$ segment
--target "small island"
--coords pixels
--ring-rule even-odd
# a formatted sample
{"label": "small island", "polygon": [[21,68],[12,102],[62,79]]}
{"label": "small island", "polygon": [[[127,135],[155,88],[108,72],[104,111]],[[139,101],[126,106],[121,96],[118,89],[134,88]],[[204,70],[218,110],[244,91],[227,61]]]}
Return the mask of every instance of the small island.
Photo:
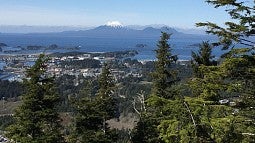
{"label": "small island", "polygon": [[136,44],[136,47],[139,48],[144,48],[148,46],[147,44]]}

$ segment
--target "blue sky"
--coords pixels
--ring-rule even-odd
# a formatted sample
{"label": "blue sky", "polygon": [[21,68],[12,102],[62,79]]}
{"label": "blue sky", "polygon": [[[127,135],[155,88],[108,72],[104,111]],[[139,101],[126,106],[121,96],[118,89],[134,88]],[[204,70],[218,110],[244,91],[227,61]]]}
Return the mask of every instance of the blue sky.
{"label": "blue sky", "polygon": [[1,5],[0,12],[0,25],[37,25],[60,26],[95,26],[102,25],[110,21],[119,21],[125,25],[139,25],[160,24],[164,24],[175,27],[186,28],[193,28],[196,22],[201,22],[210,21],[215,22],[221,25],[229,18],[223,9],[214,9],[213,6],[209,5],[202,0],[0,0]]}

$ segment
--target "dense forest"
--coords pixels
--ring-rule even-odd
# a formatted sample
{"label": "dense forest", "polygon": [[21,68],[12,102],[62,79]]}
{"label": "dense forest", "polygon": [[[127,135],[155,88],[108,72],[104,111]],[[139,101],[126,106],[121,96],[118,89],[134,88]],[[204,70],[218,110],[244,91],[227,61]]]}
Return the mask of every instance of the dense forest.
{"label": "dense forest", "polygon": [[[206,41],[201,43],[197,52],[192,52],[192,60],[186,65],[178,65],[178,56],[172,54],[172,49],[169,42],[172,34],[163,32],[158,42],[155,52],[157,60],[142,64],[138,61],[133,59],[127,59],[101,64],[97,61],[79,61],[79,63],[65,63],[61,66],[72,66],[76,68],[87,67],[101,67],[101,74],[95,78],[89,77],[85,78],[68,75],[56,78],[47,74],[47,64],[50,58],[45,55],[41,54],[34,66],[27,70],[27,78],[21,83],[1,81],[1,96],[11,98],[20,96],[22,103],[15,111],[13,116],[0,116],[0,125],[8,138],[15,142],[26,143],[62,143],[66,142],[75,143],[197,143],[250,143],[255,142],[255,56],[254,42],[248,39],[255,35],[255,0],[252,6],[236,0],[207,0],[206,2],[217,8],[221,7],[226,8],[226,12],[236,22],[226,22],[224,28],[210,22],[197,23],[197,27],[207,27],[207,33],[219,36],[219,42]],[[111,69],[117,67],[129,70],[130,65],[142,68],[138,72],[144,76],[130,76],[123,78],[113,78]],[[135,124],[132,128],[114,128],[111,121],[120,122],[122,116],[136,119]],[[222,47],[222,56],[217,60],[212,53],[213,48],[218,46]],[[15,87],[15,93],[11,92],[10,87]],[[239,48],[235,45],[244,45]],[[81,83],[77,87],[76,82]]]}

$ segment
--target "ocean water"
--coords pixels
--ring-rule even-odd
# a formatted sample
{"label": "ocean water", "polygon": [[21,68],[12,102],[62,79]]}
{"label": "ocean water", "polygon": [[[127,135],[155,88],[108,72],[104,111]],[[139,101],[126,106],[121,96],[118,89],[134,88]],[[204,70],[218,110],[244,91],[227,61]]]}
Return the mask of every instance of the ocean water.
{"label": "ocean water", "polygon": [[[4,43],[9,46],[16,47],[18,46],[25,47],[29,45],[35,45],[48,46],[52,44],[56,44],[62,47],[72,47],[81,46],[79,51],[88,52],[106,52],[115,51],[132,50],[136,50],[139,54],[135,58],[142,60],[151,60],[155,59],[155,52],[154,52],[157,47],[157,43],[159,38],[129,38],[125,39],[117,38],[100,38],[78,37],[61,37],[39,36],[17,35],[0,35],[0,43]],[[209,41],[215,41],[215,38],[210,37],[206,36],[190,36],[186,37],[174,37],[169,40],[169,44],[171,45],[172,51],[173,54],[178,55],[179,60],[191,60],[191,51],[197,51],[198,49],[197,45],[203,41],[211,40]],[[215,48],[212,53],[218,58],[223,52],[219,48]],[[147,46],[142,48],[140,47],[136,47],[137,44],[146,44]],[[58,50],[54,52],[67,52],[67,50]]]}

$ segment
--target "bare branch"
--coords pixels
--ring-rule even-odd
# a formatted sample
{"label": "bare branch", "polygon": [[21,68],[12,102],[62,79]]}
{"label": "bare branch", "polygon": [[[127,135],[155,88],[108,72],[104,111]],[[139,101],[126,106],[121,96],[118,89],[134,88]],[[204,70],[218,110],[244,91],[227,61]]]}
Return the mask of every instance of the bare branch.
{"label": "bare branch", "polygon": [[190,110],[190,109],[185,101],[184,100],[184,105],[185,105],[187,109],[190,114],[192,121],[195,127],[196,127],[196,124],[193,116]]}
{"label": "bare branch", "polygon": [[141,115],[141,113],[136,109],[136,105],[135,98],[133,102],[132,101],[133,107],[133,108],[137,114],[139,114],[140,117]]}

